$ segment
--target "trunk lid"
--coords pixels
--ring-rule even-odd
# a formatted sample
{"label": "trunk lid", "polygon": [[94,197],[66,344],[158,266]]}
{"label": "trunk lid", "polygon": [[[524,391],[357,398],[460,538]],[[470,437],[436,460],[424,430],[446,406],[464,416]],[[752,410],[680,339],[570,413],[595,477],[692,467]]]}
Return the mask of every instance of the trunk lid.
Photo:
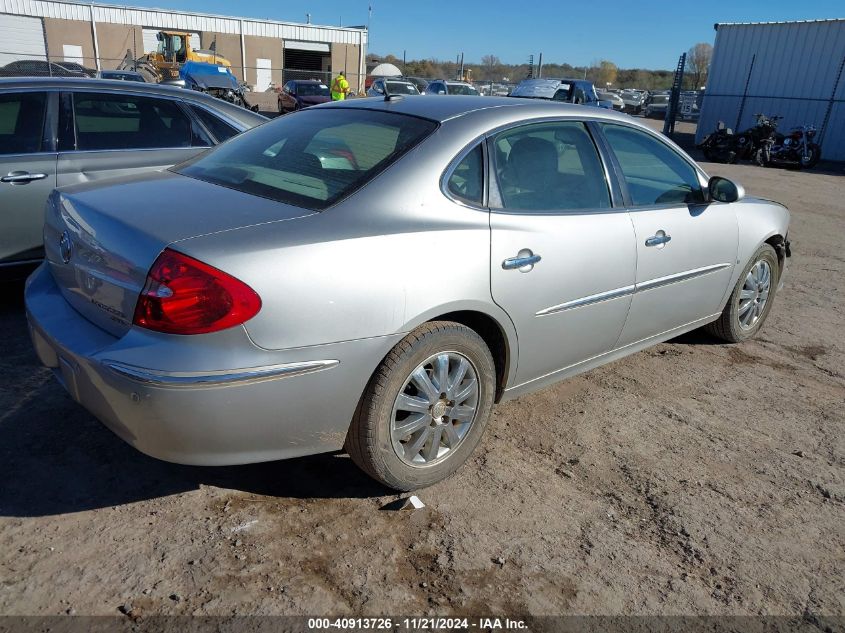
{"label": "trunk lid", "polygon": [[131,327],[135,306],[151,266],[163,249],[173,243],[193,237],[265,223],[310,215],[314,212],[246,194],[170,172],[160,172],[112,180],[106,183],[80,185],[56,191],[50,197],[45,215],[44,242],[47,263],[65,299],[83,316],[115,336],[122,336]]}

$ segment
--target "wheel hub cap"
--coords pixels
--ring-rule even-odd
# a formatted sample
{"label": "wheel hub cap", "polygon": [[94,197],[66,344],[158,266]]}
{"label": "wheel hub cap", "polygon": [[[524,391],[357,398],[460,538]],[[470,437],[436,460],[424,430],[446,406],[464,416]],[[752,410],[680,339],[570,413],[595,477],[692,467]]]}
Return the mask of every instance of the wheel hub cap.
{"label": "wheel hub cap", "polygon": [[771,268],[768,262],[760,259],[751,269],[747,275],[739,295],[739,302],[737,315],[740,327],[745,330],[751,329],[759,321],[767,302],[771,287]]}
{"label": "wheel hub cap", "polygon": [[395,400],[392,413],[390,432],[392,445],[397,456],[408,465],[416,467],[427,467],[447,459],[466,437],[475,420],[479,399],[477,372],[470,359],[455,351],[437,353],[425,360],[408,376]]}
{"label": "wheel hub cap", "polygon": [[447,408],[447,403],[441,400],[432,406],[431,413],[432,418],[436,421],[438,421],[446,414]]}

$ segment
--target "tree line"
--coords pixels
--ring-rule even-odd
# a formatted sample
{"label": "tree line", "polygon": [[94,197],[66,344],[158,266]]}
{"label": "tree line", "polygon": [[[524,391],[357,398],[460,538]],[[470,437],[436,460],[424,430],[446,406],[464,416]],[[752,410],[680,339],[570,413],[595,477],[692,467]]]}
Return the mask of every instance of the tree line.
{"label": "tree line", "polygon": [[[601,88],[610,83],[612,88],[635,88],[651,90],[669,89],[672,85],[674,70],[628,69],[619,68],[614,62],[607,60],[596,60],[588,66],[574,66],[567,63],[544,63],[541,71],[543,77],[558,78],[586,78]],[[535,61],[533,68],[527,64],[506,64],[493,54],[482,56],[481,63],[467,63],[463,65],[465,75],[476,82],[517,83],[530,75],[536,77],[540,71]],[[456,61],[429,59],[404,61],[391,54],[382,57],[368,56],[369,63],[384,62],[394,64],[407,76],[417,76],[430,79],[437,78],[457,78],[460,73],[460,64]],[[705,85],[713,47],[706,43],[698,43],[687,52],[687,63],[684,84],[684,89],[694,89]]]}

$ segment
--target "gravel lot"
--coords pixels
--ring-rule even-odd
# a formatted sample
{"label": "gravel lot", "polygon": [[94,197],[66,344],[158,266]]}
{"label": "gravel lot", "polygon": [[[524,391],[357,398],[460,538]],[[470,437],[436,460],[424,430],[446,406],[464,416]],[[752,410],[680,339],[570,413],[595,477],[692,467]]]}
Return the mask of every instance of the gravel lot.
{"label": "gravel lot", "polygon": [[209,469],[177,466],[153,460],[125,445],[70,399],[47,370],[40,367],[30,347],[18,283],[4,287],[0,324],[5,339],[0,371],[0,614],[384,614],[697,614],[845,615],[845,369],[845,175],[840,171],[805,173],[745,166],[704,165],[710,172],[738,179],[750,193],[785,202],[793,212],[791,268],[768,322],[757,340],[738,346],[723,345],[696,332],[497,408],[487,434],[475,456],[454,478],[419,493],[426,510],[395,512],[380,509],[397,498],[361,475],[345,455],[329,455],[244,467]]}

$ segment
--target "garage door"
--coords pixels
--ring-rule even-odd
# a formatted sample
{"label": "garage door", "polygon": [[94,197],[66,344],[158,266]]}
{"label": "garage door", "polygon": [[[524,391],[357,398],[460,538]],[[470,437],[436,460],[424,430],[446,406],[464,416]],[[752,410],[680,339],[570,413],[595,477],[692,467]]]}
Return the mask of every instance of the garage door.
{"label": "garage door", "polygon": [[330,47],[328,43],[308,42],[285,40],[283,44],[284,52],[283,63],[285,71],[284,81],[295,79],[310,79],[320,77],[324,68],[330,67]]}
{"label": "garage door", "polygon": [[[163,29],[157,28],[143,28],[143,38],[144,52],[147,53],[157,51],[158,41],[156,37],[157,33]],[[199,33],[195,32],[191,34],[191,47],[194,49],[201,49],[201,41]]]}
{"label": "garage door", "polygon": [[13,61],[24,59],[46,59],[46,51],[42,21],[38,18],[0,14],[0,65],[4,65]]}

